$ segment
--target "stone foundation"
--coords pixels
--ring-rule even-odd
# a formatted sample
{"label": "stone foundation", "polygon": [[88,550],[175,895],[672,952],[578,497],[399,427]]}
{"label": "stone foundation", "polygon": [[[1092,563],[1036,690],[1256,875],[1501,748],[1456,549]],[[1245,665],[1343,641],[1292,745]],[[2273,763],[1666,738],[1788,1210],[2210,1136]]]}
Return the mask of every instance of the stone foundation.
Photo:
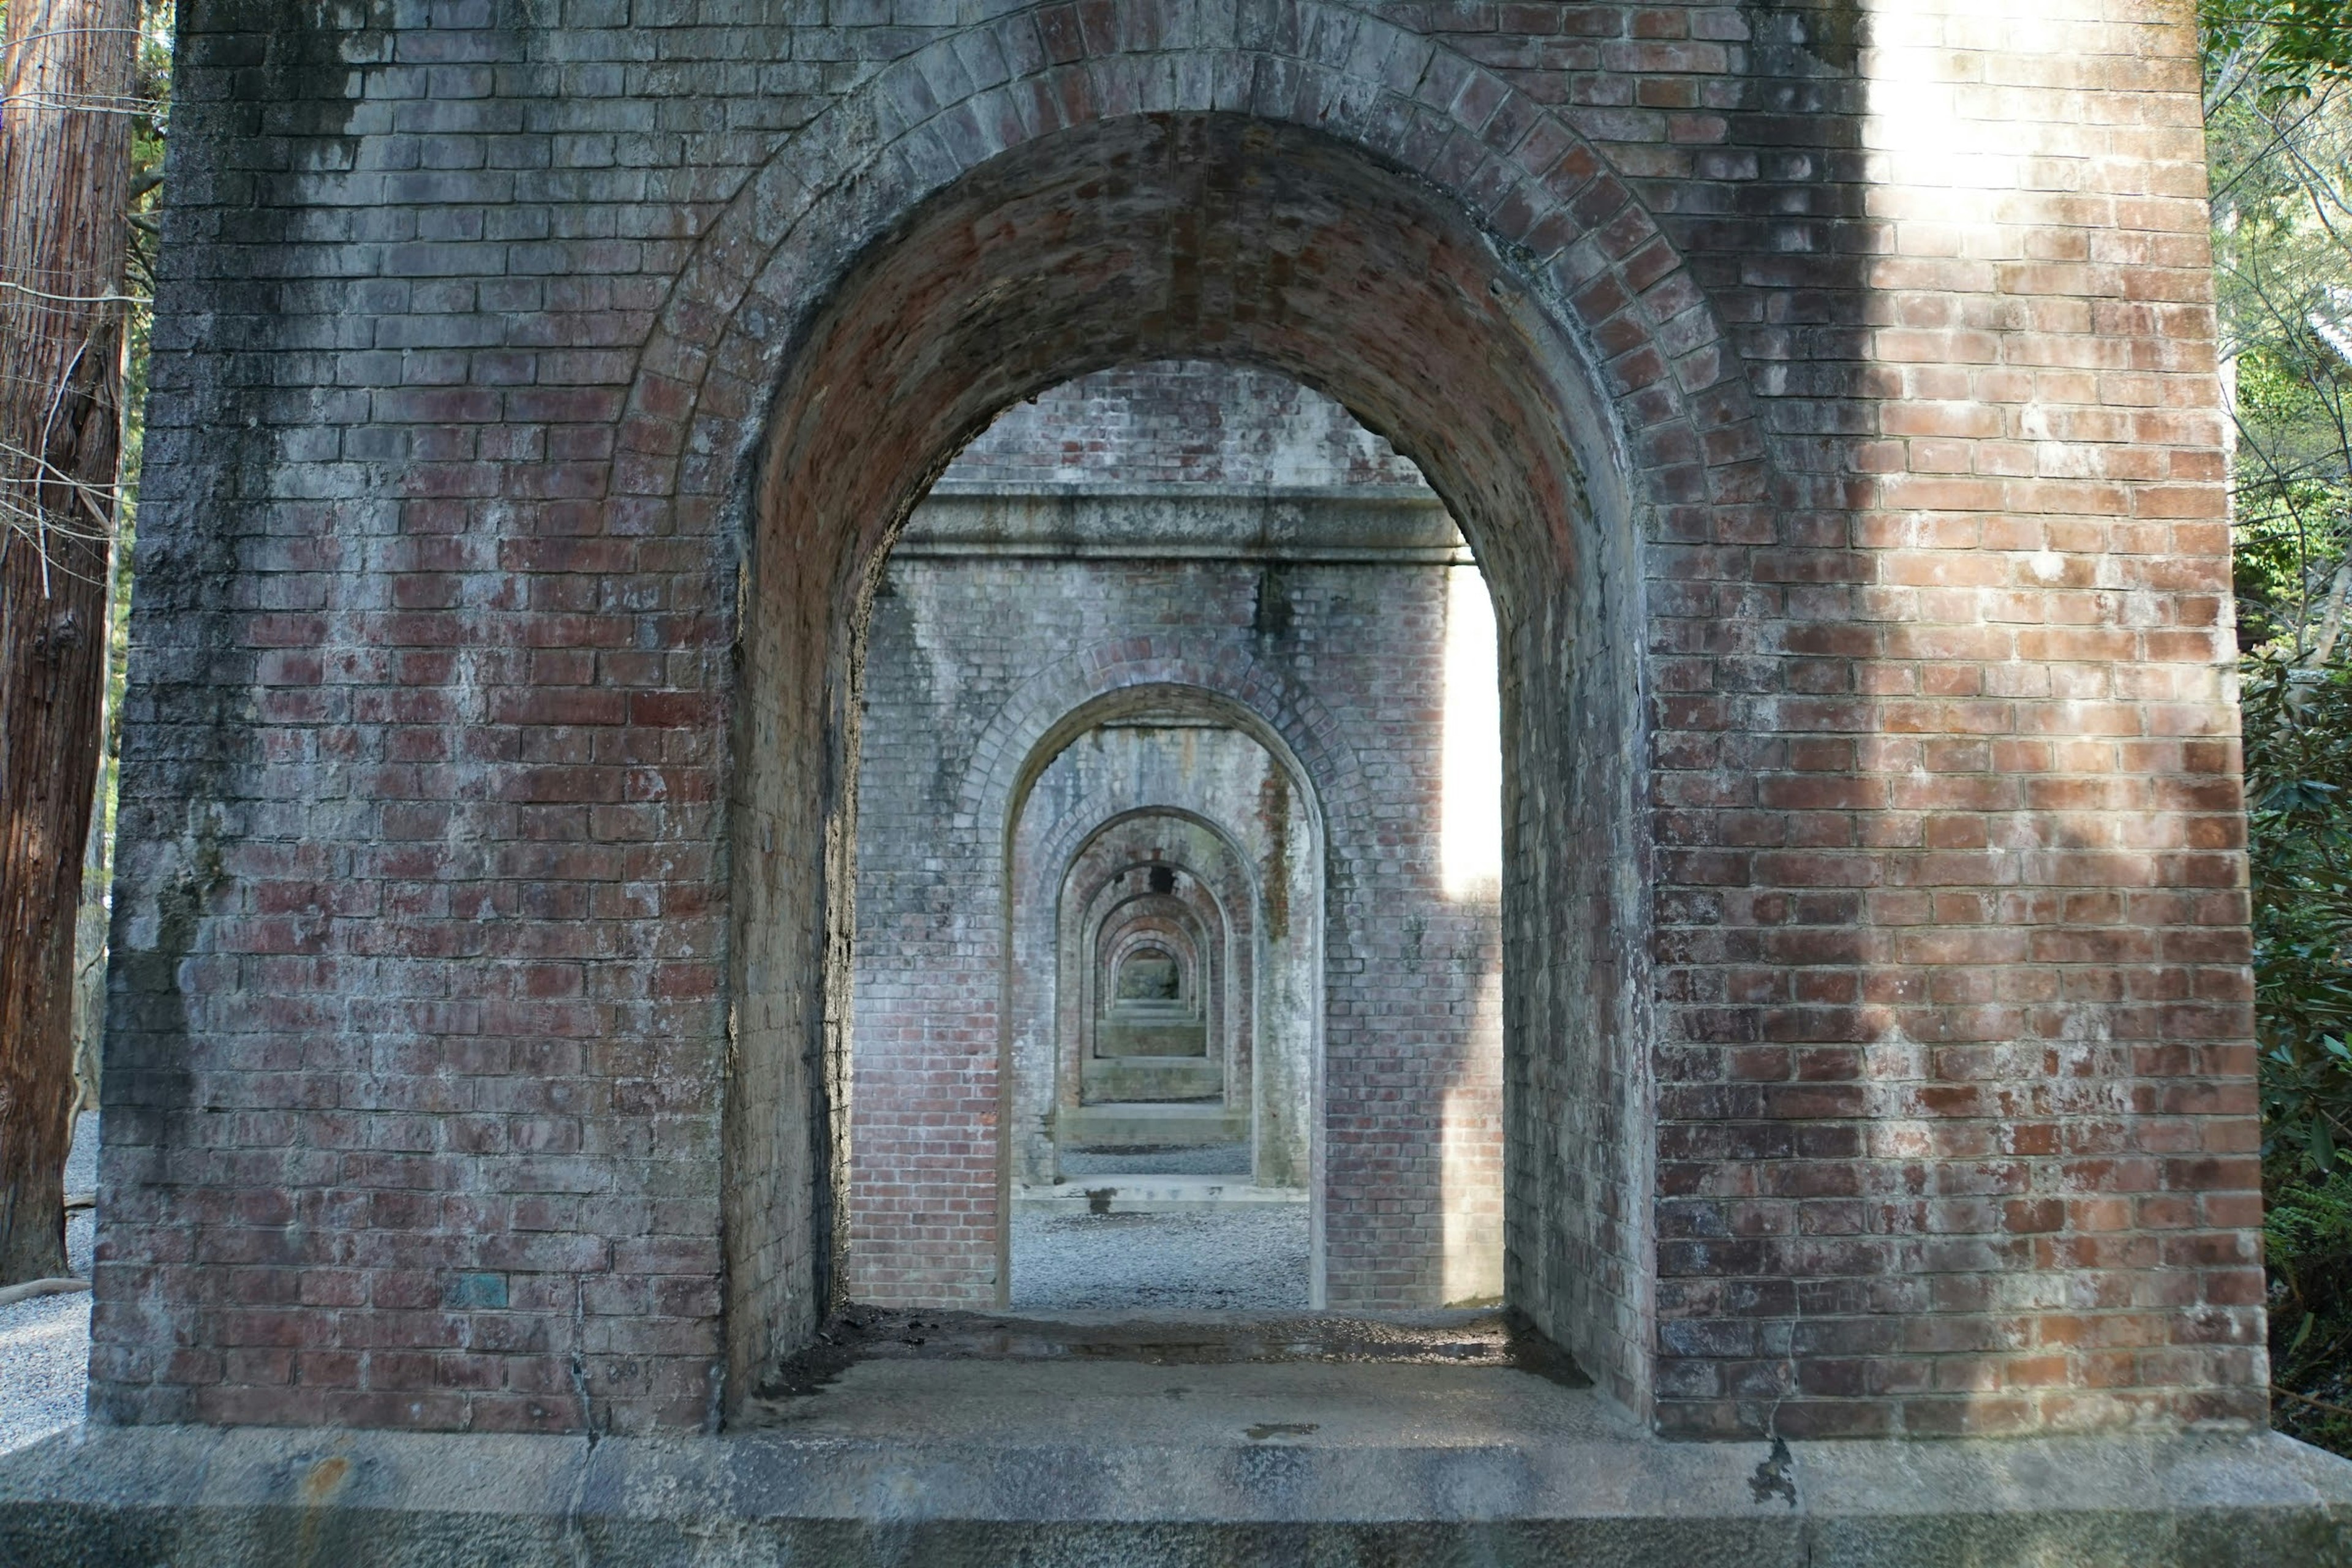
{"label": "stone foundation", "polygon": [[[184,1563],[361,1568],[699,1568],[785,1561],[815,1568],[1021,1562],[1046,1568],[1204,1568],[1307,1562],[1337,1568],[1466,1561],[1508,1568],[1592,1562],[1643,1568],[2334,1568],[2352,1563],[2352,1467],[2281,1436],[2056,1439],[1907,1446],[1838,1443],[1671,1445],[1587,1429],[1532,1442],[1489,1402],[1416,1423],[1435,1434],[1419,1447],[1332,1432],[1383,1415],[1340,1382],[1233,1394],[1213,1370],[1186,1369],[1195,1422],[1139,1434],[1126,1407],[1164,1412],[1169,1369],[1154,1369],[1150,1390],[1088,1398],[1056,1386],[1050,1424],[1037,1404],[985,1406],[1017,1439],[908,1428],[897,1435],[648,1439],[149,1428],[51,1440],[0,1466],[0,1558],[25,1568]],[[939,1409],[937,1373],[921,1389],[876,1383],[871,1403],[911,1419],[911,1403]]]}

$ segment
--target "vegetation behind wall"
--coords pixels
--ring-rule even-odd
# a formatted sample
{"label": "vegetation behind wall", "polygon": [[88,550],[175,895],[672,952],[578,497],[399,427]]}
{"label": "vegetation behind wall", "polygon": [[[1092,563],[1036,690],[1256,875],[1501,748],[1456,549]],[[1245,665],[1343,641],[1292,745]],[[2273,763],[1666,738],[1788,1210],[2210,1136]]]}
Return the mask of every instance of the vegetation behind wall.
{"label": "vegetation behind wall", "polygon": [[2352,646],[2344,636],[2352,594],[2352,16],[2338,0],[2208,0],[2201,9],[2223,367],[2234,391],[2233,545],[2241,647],[2266,1201],[2274,1420],[2283,1430],[2352,1454]]}

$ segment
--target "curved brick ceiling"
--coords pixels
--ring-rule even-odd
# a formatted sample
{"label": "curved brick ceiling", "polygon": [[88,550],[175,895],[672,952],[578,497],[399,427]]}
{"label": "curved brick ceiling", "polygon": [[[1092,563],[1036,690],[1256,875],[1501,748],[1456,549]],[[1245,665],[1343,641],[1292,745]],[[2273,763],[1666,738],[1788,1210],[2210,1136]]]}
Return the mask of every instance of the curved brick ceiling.
{"label": "curved brick ceiling", "polygon": [[[762,476],[767,511],[795,559],[865,562],[958,451],[1010,404],[1077,374],[1120,363],[1180,356],[1227,358],[1280,371],[1329,394],[1421,466],[1479,552],[1505,606],[1568,565],[1581,505],[1561,413],[1594,402],[1573,354],[1485,238],[1416,182],[1325,137],[1234,116],[1139,116],[1038,140],[985,164],[927,205],[849,280],[818,321],[781,399]],[[837,554],[824,548],[844,526],[856,530],[865,549]]]}

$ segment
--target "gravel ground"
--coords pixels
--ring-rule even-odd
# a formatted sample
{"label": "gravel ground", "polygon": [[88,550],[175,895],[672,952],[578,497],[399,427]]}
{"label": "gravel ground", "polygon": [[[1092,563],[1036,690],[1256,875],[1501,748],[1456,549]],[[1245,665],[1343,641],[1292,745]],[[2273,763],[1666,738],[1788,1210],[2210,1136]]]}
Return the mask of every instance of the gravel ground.
{"label": "gravel ground", "polygon": [[[0,1454],[23,1446],[83,1419],[87,1382],[89,1296],[79,1293],[39,1298],[0,1308]],[[68,1193],[91,1191],[96,1185],[98,1117],[92,1112],[79,1120],[64,1184]],[[91,1267],[94,1238],[94,1212],[86,1208],[69,1214],[67,1229],[68,1267],[86,1279]]]}
{"label": "gravel ground", "polygon": [[1065,1178],[1113,1174],[1250,1174],[1252,1167],[1248,1142],[1186,1148],[1151,1149],[1108,1152],[1063,1152],[1059,1158],[1060,1170]]}
{"label": "gravel ground", "polygon": [[1309,1205],[1250,1205],[1193,1213],[1055,1215],[1014,1210],[1012,1237],[1012,1307],[1037,1310],[1302,1310],[1308,1306]]}

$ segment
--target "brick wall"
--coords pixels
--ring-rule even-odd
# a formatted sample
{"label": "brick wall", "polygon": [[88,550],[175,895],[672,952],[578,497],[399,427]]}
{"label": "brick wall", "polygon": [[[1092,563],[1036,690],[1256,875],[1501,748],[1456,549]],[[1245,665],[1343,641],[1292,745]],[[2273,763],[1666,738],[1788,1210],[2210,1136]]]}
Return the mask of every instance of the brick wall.
{"label": "brick wall", "polygon": [[1012,405],[954,460],[941,479],[948,490],[1196,486],[1374,489],[1425,496],[1423,476],[1386,441],[1339,410],[1329,399],[1281,376],[1252,374],[1201,361],[1166,361],[1102,371]]}
{"label": "brick wall", "polygon": [[[1202,355],[1255,361],[1331,391],[1426,472],[1480,553],[1504,627],[1508,1288],[1624,1402],[1674,1433],[2007,1431],[2263,1418],[2263,1351],[2244,901],[2194,45],[2187,0],[1830,0],[1768,5],[1081,4],[569,5],[521,21],[477,0],[332,11],[298,0],[192,0],[184,9],[128,705],[92,1391],[100,1417],[488,1427],[694,1425],[751,1385],[835,1289],[846,973],[855,628],[874,562],[929,479],[1003,406],[1105,363]],[[1156,644],[1122,652],[1138,679],[1174,658]]]}

